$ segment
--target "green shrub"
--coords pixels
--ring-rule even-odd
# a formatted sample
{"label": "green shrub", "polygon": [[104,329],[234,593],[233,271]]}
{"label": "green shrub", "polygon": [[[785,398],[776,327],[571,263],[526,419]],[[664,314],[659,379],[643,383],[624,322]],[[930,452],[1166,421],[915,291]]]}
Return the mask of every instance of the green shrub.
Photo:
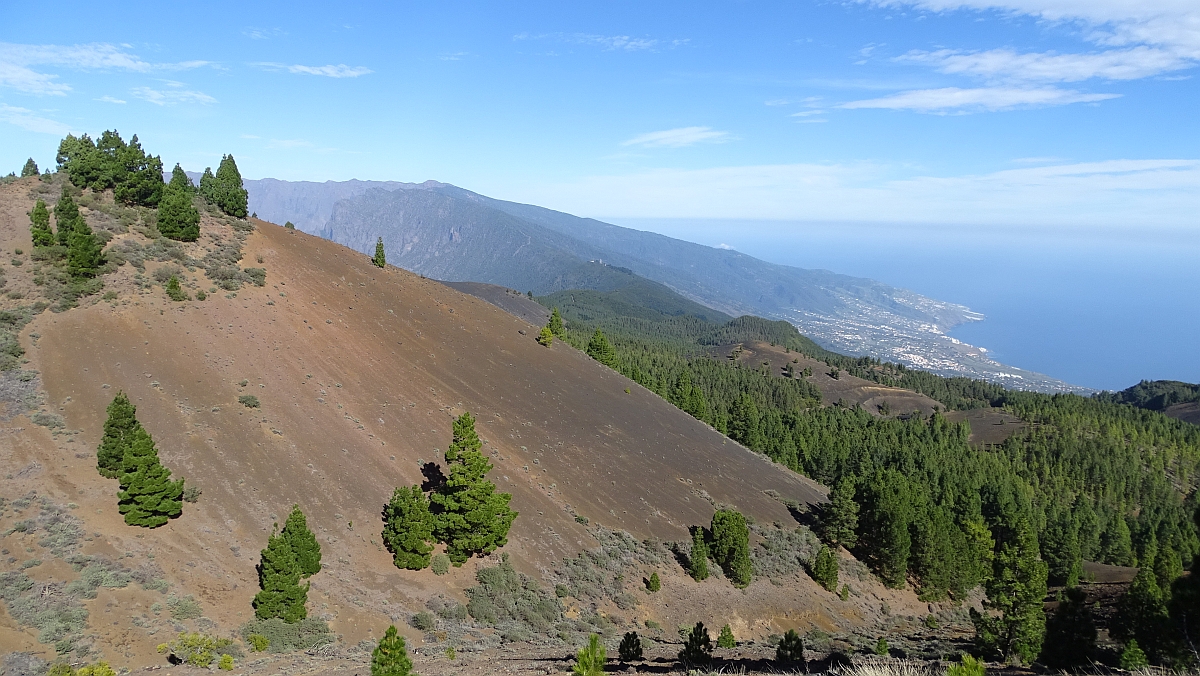
{"label": "green shrub", "polygon": [[244,271],[245,275],[257,286],[261,287],[265,286],[266,278],[266,270],[263,268],[245,268]]}
{"label": "green shrub", "polygon": [[181,598],[173,596],[169,597],[167,601],[167,606],[173,619],[180,620],[194,619],[202,616],[202,610],[199,604],[191,594]]}
{"label": "green shrub", "polygon": [[197,503],[203,492],[202,489],[195,486],[185,486],[182,496],[183,500],[190,503]]}
{"label": "green shrub", "polygon": [[255,395],[242,395],[238,397],[238,402],[248,408],[260,408],[260,403],[258,399]]}
{"label": "green shrub", "polygon": [[431,631],[435,626],[435,620],[432,614],[426,611],[421,611],[412,616],[410,620],[410,625],[422,631]]}
{"label": "green shrub", "polygon": [[985,669],[983,663],[972,656],[968,654],[963,654],[960,663],[951,665],[947,671],[946,676],[985,676]]}
{"label": "green shrub", "polygon": [[604,666],[606,662],[606,650],[599,640],[599,636],[593,633],[589,636],[588,644],[579,650],[576,657],[576,662],[571,671],[577,676],[602,676],[604,672]]}
{"label": "green shrub", "polygon": [[647,619],[644,624],[648,629],[657,630],[661,629],[661,625],[657,622],[651,619]]}
{"label": "green shrub", "polygon": [[875,655],[886,656],[889,654],[889,644],[885,637],[880,637],[874,649]]}
{"label": "green shrub", "polygon": [[433,556],[431,560],[431,570],[437,575],[443,575],[447,573],[449,569],[450,563],[449,557],[442,553],[440,553]]}
{"label": "green shrub", "polygon": [[176,638],[170,642],[158,646],[158,652],[171,655],[175,661],[203,668],[207,668],[211,665],[217,651],[231,647],[234,643],[230,639],[218,638],[197,632],[193,633],[181,632]]}
{"label": "green shrub", "polygon": [[218,668],[225,671],[232,671],[234,667],[234,661],[232,656],[228,654],[223,654],[220,659],[218,664]]}
{"label": "green shrub", "polygon": [[542,589],[537,581],[514,570],[505,554],[499,566],[481,569],[475,574],[479,584],[466,590],[469,600],[467,610],[471,617],[481,622],[497,626],[505,640],[523,640],[531,633],[545,633],[562,618],[563,608],[558,598]]}
{"label": "green shrub", "polygon": [[165,283],[164,289],[169,299],[178,302],[189,300],[190,298],[187,293],[183,291],[179,281],[177,277],[173,276]]}
{"label": "green shrub", "polygon": [[270,640],[265,636],[261,634],[251,634],[245,637],[246,642],[249,644],[253,652],[262,652],[266,651],[270,644]]}
{"label": "green shrub", "polygon": [[240,635],[250,644],[250,636],[259,635],[267,640],[266,649],[273,653],[283,653],[310,649],[333,643],[335,638],[324,621],[314,618],[305,618],[289,625],[280,618],[272,618],[265,620],[253,620],[240,627]]}
{"label": "green shrub", "polygon": [[9,616],[21,626],[37,628],[39,642],[49,644],[66,640],[68,645],[81,635],[86,626],[88,613],[77,597],[64,593],[61,583],[35,584],[25,573],[7,572],[0,575],[0,598],[6,602]]}

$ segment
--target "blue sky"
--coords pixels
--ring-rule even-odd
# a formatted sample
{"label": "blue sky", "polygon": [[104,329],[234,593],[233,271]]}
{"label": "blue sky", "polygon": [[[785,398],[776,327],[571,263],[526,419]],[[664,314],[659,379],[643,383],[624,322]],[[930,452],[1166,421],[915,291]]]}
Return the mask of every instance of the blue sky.
{"label": "blue sky", "polygon": [[168,165],[200,170],[232,152],[247,178],[441,180],[487,194],[597,217],[686,217],[933,223],[979,226],[1200,228],[1200,88],[1200,4],[1193,0],[896,0],[849,2],[642,2],[294,4],[222,3],[122,3],[120,11],[96,11],[95,3],[9,3],[0,30],[0,166],[17,170],[28,155],[45,167],[63,134],[115,129],[139,138]]}

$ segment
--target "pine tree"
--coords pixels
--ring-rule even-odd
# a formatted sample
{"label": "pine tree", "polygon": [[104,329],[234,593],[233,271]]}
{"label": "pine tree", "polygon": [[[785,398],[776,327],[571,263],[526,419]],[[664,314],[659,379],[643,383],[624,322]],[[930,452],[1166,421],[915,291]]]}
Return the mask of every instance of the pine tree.
{"label": "pine tree", "polygon": [[1050,582],[1070,587],[1077,585],[1082,572],[1082,560],[1079,542],[1079,526],[1071,510],[1065,507],[1060,506],[1051,510],[1047,517],[1047,524],[1041,538],[1041,546],[1042,558],[1047,562]]}
{"label": "pine tree", "polygon": [[597,328],[594,333],[586,348],[586,352],[590,357],[611,368],[616,368],[616,353],[601,330]]}
{"label": "pine tree", "polygon": [[163,236],[174,240],[191,242],[199,239],[200,214],[191,201],[196,189],[178,163],[173,170],[171,181],[166,187],[157,209],[157,228]]}
{"label": "pine tree", "polygon": [[1119,665],[1121,669],[1131,672],[1138,671],[1147,667],[1149,663],[1146,655],[1140,647],[1135,639],[1131,639],[1123,650],[1120,656]]}
{"label": "pine tree", "polygon": [[384,528],[382,534],[382,539],[385,546],[393,555],[395,565],[400,569],[421,570],[428,566],[431,558],[434,522],[429,506],[429,500],[417,485],[409,487],[397,487],[389,503],[384,507],[383,514]]}
{"label": "pine tree", "polygon": [[165,293],[170,300],[178,302],[185,301],[190,299],[187,293],[183,291],[177,276],[172,275],[164,286]]}
{"label": "pine tree", "polygon": [[725,624],[720,631],[717,642],[717,648],[731,649],[736,647],[736,642],[729,624]]}
{"label": "pine tree", "polygon": [[1174,582],[1183,575],[1183,569],[1179,554],[1174,547],[1169,544],[1161,548],[1153,564],[1155,578],[1163,596],[1164,602],[1170,602]]}
{"label": "pine tree", "polygon": [[375,251],[372,261],[375,266],[382,269],[386,267],[386,257],[384,245],[382,237],[379,237],[376,244]]}
{"label": "pine tree", "polygon": [[686,666],[705,666],[711,663],[713,646],[707,630],[701,622],[697,622],[685,640],[684,648],[680,652],[677,659]]}
{"label": "pine tree", "polygon": [[267,547],[261,552],[261,561],[258,567],[260,588],[253,601],[256,617],[261,620],[278,618],[289,624],[295,623],[307,617],[306,605],[309,584],[299,585],[300,572],[296,557],[288,541],[282,534],[272,531]]}
{"label": "pine tree", "polygon": [[215,176],[215,190],[216,204],[225,214],[239,218],[245,218],[248,212],[248,193],[244,187],[242,178],[232,155],[225,155],[222,159]]}
{"label": "pine tree", "polygon": [[693,537],[691,551],[689,557],[689,573],[694,580],[701,581],[706,580],[709,575],[707,563],[709,552],[705,538],[704,529],[696,526],[693,530]]}
{"label": "pine tree", "polygon": [[561,340],[566,340],[566,334],[563,320],[558,308],[554,307],[552,310],[548,326],[553,336]]}
{"label": "pine tree", "polygon": [[1166,637],[1168,624],[1167,607],[1153,570],[1148,567],[1142,567],[1138,572],[1126,593],[1119,599],[1115,616],[1109,633],[1118,640],[1135,641],[1156,662],[1162,661],[1167,651]]}
{"label": "pine tree", "polygon": [[829,503],[822,507],[820,525],[820,532],[823,539],[832,546],[841,546],[851,550],[857,543],[857,534],[859,507],[855,500],[855,480],[853,475],[845,475],[837,481],[829,495]]}
{"label": "pine tree", "polygon": [[736,587],[743,588],[750,584],[752,576],[752,569],[749,553],[749,531],[745,518],[740,512],[730,509],[723,509],[715,512],[711,522],[712,545],[710,550],[714,559],[721,567],[726,576]]}
{"label": "pine tree", "polygon": [[44,201],[39,199],[30,214],[31,224],[31,238],[33,247],[41,247],[52,246],[55,242],[54,234],[50,226],[50,215],[48,210]]}
{"label": "pine tree", "polygon": [[152,528],[164,525],[170,519],[180,516],[182,509],[183,480],[171,481],[171,472],[161,465],[154,443],[148,432],[138,424],[132,432],[123,459],[123,473],[120,480],[122,490],[118,493],[119,512],[124,515],[126,524]]}
{"label": "pine tree", "polygon": [[308,527],[306,517],[297,504],[293,505],[293,509],[287,518],[281,534],[288,542],[296,558],[299,571],[302,578],[311,576],[321,571],[321,548],[315,536]]}
{"label": "pine tree", "polygon": [[371,676],[410,676],[413,664],[407,653],[406,644],[403,636],[399,635],[396,628],[393,624],[386,631],[384,636],[372,653],[371,668]]}
{"label": "pine tree", "polygon": [[886,585],[893,588],[901,588],[905,586],[912,544],[910,530],[912,519],[912,498],[910,486],[906,478],[896,470],[887,470],[876,474],[874,479],[865,486],[863,524],[859,529],[863,536],[858,545],[865,548],[871,555],[876,572]]}
{"label": "pine tree", "polygon": [[603,676],[605,663],[607,658],[606,651],[597,634],[590,634],[588,644],[577,653],[576,662],[572,669],[573,673],[577,676]]}
{"label": "pine tree", "polygon": [[642,642],[639,636],[635,631],[625,633],[618,647],[618,653],[620,662],[627,663],[643,659],[643,649]]}
{"label": "pine tree", "polygon": [[549,348],[552,344],[554,339],[554,335],[548,326],[542,328],[535,340],[541,345]]}
{"label": "pine tree", "polygon": [[1134,564],[1130,530],[1124,516],[1118,513],[1110,517],[1107,528],[1101,538],[1101,553],[1100,558],[1106,563],[1123,566],[1130,566]]}
{"label": "pine tree", "polygon": [[127,395],[119,391],[107,408],[107,418],[103,428],[102,440],[97,450],[97,468],[100,474],[107,478],[118,478],[123,474],[125,453],[132,440],[134,432],[139,426],[136,416],[136,408],[130,401]]}
{"label": "pine tree", "polygon": [[651,575],[647,583],[647,588],[651,593],[660,591],[661,587],[661,581],[657,571],[651,573]]}
{"label": "pine tree", "polygon": [[785,663],[806,662],[805,655],[805,650],[803,640],[798,634],[795,629],[789,629],[784,635],[777,646],[775,658],[777,662]]}
{"label": "pine tree", "polygon": [[509,508],[511,494],[497,493],[495,485],[485,477],[492,467],[481,452],[482,444],[474,428],[475,419],[467,411],[453,421],[453,441],[445,453],[448,470],[448,478],[441,488],[429,498],[437,510],[435,517],[435,535],[447,545],[446,553],[457,567],[473,555],[485,555],[506,544],[508,531],[518,514]]}
{"label": "pine tree", "polygon": [[82,217],[76,219],[74,229],[69,236],[67,258],[69,272],[75,277],[94,277],[103,261],[102,246],[98,243],[94,234]]}
{"label": "pine tree", "polygon": [[837,587],[839,571],[839,562],[837,554],[829,547],[823,545],[816,555],[812,567],[812,578],[828,591],[835,591]]}
{"label": "pine tree", "polygon": [[1047,620],[1046,635],[1040,660],[1055,669],[1069,669],[1090,664],[1095,648],[1097,632],[1093,616],[1084,591],[1078,587],[1070,587],[1065,592],[1065,597],[1061,600],[1055,614]]}
{"label": "pine tree", "polygon": [[164,187],[162,162],[160,157],[146,155],[136,134],[128,144],[119,143],[121,138],[113,131],[117,144],[112,150],[110,162],[112,166],[114,197],[117,201],[132,205],[149,206],[157,206],[163,194]]}
{"label": "pine tree", "polygon": [[986,595],[985,608],[996,613],[984,615],[973,609],[969,611],[977,634],[976,639],[984,649],[997,651],[1006,659],[1019,658],[1030,664],[1040,652],[1044,638],[1046,621],[1042,603],[1047,592],[1047,565],[1039,559],[1039,549],[1035,534],[1026,519],[1022,517],[1015,522],[1012,541],[1003,543],[994,560],[992,577],[985,585]]}
{"label": "pine tree", "polygon": [[206,167],[199,184],[198,191],[201,197],[208,203],[213,205],[217,205],[218,195],[218,187],[215,176],[212,172],[211,167]]}
{"label": "pine tree", "polygon": [[732,414],[732,418],[730,422],[729,436],[752,450],[763,451],[766,445],[766,440],[762,430],[760,414],[758,408],[749,394],[743,394]]}
{"label": "pine tree", "polygon": [[34,176],[38,176],[40,172],[36,163],[33,158],[29,158],[23,167],[20,175],[22,178]]}
{"label": "pine tree", "polygon": [[61,196],[54,209],[54,213],[56,228],[56,239],[59,246],[68,246],[70,236],[74,230],[76,222],[83,219],[78,208],[68,192],[66,185],[64,185]]}

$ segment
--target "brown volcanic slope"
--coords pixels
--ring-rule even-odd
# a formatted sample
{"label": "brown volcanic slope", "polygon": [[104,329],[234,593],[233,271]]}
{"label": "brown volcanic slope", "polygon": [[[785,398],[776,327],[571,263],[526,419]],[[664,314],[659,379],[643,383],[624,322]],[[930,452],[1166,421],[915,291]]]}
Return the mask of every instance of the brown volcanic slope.
{"label": "brown volcanic slope", "polygon": [[[716,504],[732,504],[759,522],[795,526],[788,510],[765,492],[806,504],[822,499],[824,489],[737,445],[664,401],[568,346],[540,347],[525,323],[490,304],[396,268],[375,269],[367,257],[315,237],[261,222],[245,242],[243,264],[265,267],[268,283],[200,301],[171,302],[126,264],[103,280],[116,299],[91,296],[66,313],[42,312],[21,334],[29,369],[41,374],[27,385],[45,390],[39,416],[62,416],[64,427],[34,425],[34,411],[18,416],[13,373],[3,374],[9,421],[0,432],[0,490],[8,510],[0,512],[1,573],[23,571],[37,584],[60,585],[77,575],[34,534],[8,530],[39,511],[37,504],[16,510],[13,497],[33,495],[59,505],[81,522],[82,540],[68,549],[154,571],[171,585],[171,596],[195,595],[206,618],[169,623],[150,606],[164,602],[162,594],[135,588],[99,589],[97,598],[85,601],[94,648],[123,667],[164,663],[153,647],[184,627],[226,634],[251,617],[259,549],[293,502],[301,505],[324,550],[325,569],[312,578],[309,612],[327,620],[346,646],[397,622],[417,646],[422,638],[402,622],[437,593],[464,599],[478,562],[443,575],[397,570],[379,543],[379,511],[395,486],[418,483],[420,463],[437,460],[449,442],[451,417],[471,410],[495,467],[491,476],[520,512],[505,550],[520,569],[551,582],[561,557],[598,546],[588,527],[626,530],[639,539],[686,540],[688,525],[708,523]],[[885,591],[869,576],[858,574],[850,602],[840,602],[803,575],[756,581],[743,592],[716,578],[697,585],[672,561],[659,566],[664,590],[620,615],[635,622],[654,618],[669,629],[683,622],[732,623],[740,637],[761,636],[794,626],[849,629],[872,622],[882,606],[901,617],[927,612],[912,594]],[[116,482],[99,477],[93,466],[106,406],[120,389],[130,394],[166,465],[204,493],[180,518],[155,531],[126,526],[116,512]],[[29,250],[28,217],[37,178],[0,187],[0,248]],[[52,659],[54,647],[36,642],[36,631],[0,611],[0,653],[27,649]],[[0,308],[28,304],[37,294],[27,253],[22,266],[2,265],[10,289],[24,289],[28,298],[0,298]],[[201,241],[184,247],[194,259],[232,232],[230,222],[204,216]],[[199,270],[184,276],[189,285],[208,286]],[[259,409],[237,403],[247,393],[259,398]],[[117,228],[116,244],[139,236]],[[146,260],[147,278],[161,264]],[[85,209],[90,223],[104,215]]]}

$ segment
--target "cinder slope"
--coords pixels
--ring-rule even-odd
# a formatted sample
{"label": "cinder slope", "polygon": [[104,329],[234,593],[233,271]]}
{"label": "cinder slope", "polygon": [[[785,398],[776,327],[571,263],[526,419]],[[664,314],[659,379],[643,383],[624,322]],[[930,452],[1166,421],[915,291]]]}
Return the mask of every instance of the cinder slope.
{"label": "cinder slope", "polygon": [[[648,392],[567,346],[540,347],[526,323],[479,299],[395,268],[375,269],[367,257],[316,237],[260,222],[245,243],[243,264],[267,269],[267,285],[180,303],[168,301],[158,286],[138,290],[129,265],[104,278],[117,299],[91,298],[72,311],[39,314],[21,335],[46,396],[44,411],[63,416],[66,428],[46,429],[18,415],[0,435],[0,493],[9,498],[36,492],[79,518],[83,535],[75,551],[156,569],[174,596],[195,595],[208,622],[169,623],[148,611],[165,597],[137,588],[103,589],[89,602],[88,632],[97,650],[124,667],[163,663],[153,647],[184,627],[227,634],[251,617],[259,549],[293,503],[303,507],[324,551],[325,569],[312,578],[309,613],[327,620],[344,647],[374,636],[395,621],[418,647],[422,637],[404,621],[438,593],[466,600],[462,590],[474,584],[475,562],[444,575],[397,570],[379,542],[381,508],[396,486],[421,482],[420,464],[442,459],[453,416],[469,409],[495,466],[491,476],[520,513],[505,549],[519,569],[547,580],[563,557],[598,546],[588,527],[626,530],[639,539],[686,540],[689,525],[708,523],[716,503],[734,505],[761,523],[795,524],[790,512],[767,492],[802,503],[820,500],[824,489],[744,449]],[[652,618],[669,628],[683,622],[733,622],[740,635],[761,637],[793,626],[849,629],[873,622],[882,606],[910,616],[925,611],[911,594],[885,591],[866,575],[854,584],[863,594],[843,603],[800,573],[777,580],[757,580],[744,592],[717,578],[696,585],[672,562],[663,564],[663,591],[620,615],[634,622]],[[108,403],[120,389],[130,394],[167,467],[204,492],[178,519],[155,531],[126,526],[116,510],[116,482],[97,475],[94,456]],[[28,248],[28,187],[0,185],[0,246]],[[2,543],[25,558],[47,559],[26,572],[38,584],[62,584],[77,575],[62,560],[38,548],[38,534],[12,533]],[[0,652],[20,648],[53,656],[53,647],[0,611]],[[206,216],[193,254],[200,255],[218,226]],[[5,269],[12,286],[28,285],[28,267]],[[0,512],[0,533],[27,515]],[[25,569],[15,555],[0,562],[0,572]],[[258,397],[258,409],[238,403],[243,394]]]}

